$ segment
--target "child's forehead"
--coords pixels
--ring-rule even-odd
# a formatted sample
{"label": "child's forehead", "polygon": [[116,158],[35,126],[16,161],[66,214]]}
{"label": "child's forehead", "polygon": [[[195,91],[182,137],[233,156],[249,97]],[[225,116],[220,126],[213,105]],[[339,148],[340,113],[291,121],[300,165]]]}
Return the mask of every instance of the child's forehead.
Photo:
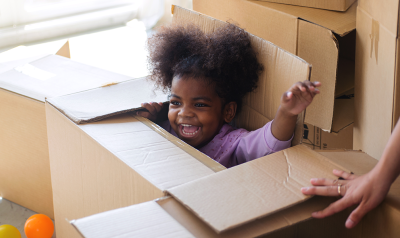
{"label": "child's forehead", "polygon": [[206,79],[186,77],[184,78],[175,78],[173,79],[170,91],[170,96],[177,97],[182,97],[194,99],[199,98],[209,98],[213,99],[218,97],[217,93],[216,93],[214,84],[211,83]]}

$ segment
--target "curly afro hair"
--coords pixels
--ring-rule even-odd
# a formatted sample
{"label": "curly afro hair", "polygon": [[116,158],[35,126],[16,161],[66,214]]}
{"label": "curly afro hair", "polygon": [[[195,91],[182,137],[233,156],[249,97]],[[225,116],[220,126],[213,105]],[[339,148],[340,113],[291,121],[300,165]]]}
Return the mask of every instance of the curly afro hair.
{"label": "curly afro hair", "polygon": [[224,103],[232,102],[236,102],[238,106],[236,110],[240,111],[242,103],[242,98],[248,93],[256,89],[259,76],[264,67],[257,61],[257,54],[252,47],[248,33],[232,24],[226,24],[210,34],[202,32],[200,28],[194,25],[172,25],[168,27],[162,27],[148,42],[149,54],[149,64],[152,75],[149,78],[155,82],[158,87],[163,89],[165,92],[169,92],[174,77],[188,77],[202,80],[206,80],[210,83],[214,84],[217,95],[222,98]]}

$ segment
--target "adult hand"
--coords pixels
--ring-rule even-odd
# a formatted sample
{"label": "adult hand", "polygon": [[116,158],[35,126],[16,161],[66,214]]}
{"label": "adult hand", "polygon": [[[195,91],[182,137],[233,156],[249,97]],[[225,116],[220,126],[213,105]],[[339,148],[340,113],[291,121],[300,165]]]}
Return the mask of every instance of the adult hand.
{"label": "adult hand", "polygon": [[302,194],[311,195],[334,196],[343,196],[341,199],[331,204],[323,210],[312,213],[313,218],[323,218],[332,215],[345,209],[353,205],[359,204],[355,210],[349,216],[345,224],[346,228],[352,228],[359,223],[365,214],[380,204],[386,196],[389,190],[391,183],[389,180],[379,179],[383,176],[378,176],[378,174],[373,171],[361,176],[357,176],[340,170],[334,170],[333,172],[336,176],[344,178],[346,180],[334,180],[321,178],[317,179],[311,179],[311,183],[316,187],[305,187],[300,190],[304,193]]}

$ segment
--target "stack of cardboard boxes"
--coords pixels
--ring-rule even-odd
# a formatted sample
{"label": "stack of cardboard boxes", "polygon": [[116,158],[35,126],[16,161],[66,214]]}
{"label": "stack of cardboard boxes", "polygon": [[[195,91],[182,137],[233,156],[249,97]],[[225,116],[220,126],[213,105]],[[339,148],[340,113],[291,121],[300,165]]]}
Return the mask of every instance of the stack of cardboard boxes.
{"label": "stack of cardboard boxes", "polygon": [[[0,191],[6,199],[8,194],[14,194],[13,200],[34,210],[52,216],[54,211],[57,237],[257,237],[396,237],[400,232],[400,181],[395,182],[385,202],[368,214],[355,229],[348,230],[343,227],[351,208],[325,219],[317,220],[311,218],[311,212],[322,209],[338,198],[304,196],[299,188],[309,185],[310,178],[319,177],[335,178],[331,169],[340,169],[358,174],[366,173],[375,165],[399,116],[397,73],[398,55],[399,1],[392,0],[382,5],[376,0],[348,0],[332,1],[300,0],[266,0],[262,1],[240,0],[193,0],[194,12],[173,5],[173,22],[197,24],[205,32],[213,31],[228,21],[235,23],[249,32],[252,43],[266,69],[260,77],[259,89],[245,98],[242,112],[237,117],[236,124],[251,131],[272,120],[279,105],[281,93],[298,81],[310,80],[322,82],[321,92],[307,110],[298,117],[292,148],[228,169],[173,136],[154,123],[133,113],[141,108],[140,103],[147,101],[167,101],[167,95],[160,91],[155,91],[146,78],[133,79],[84,65],[56,56],[43,57],[14,65],[10,63],[0,76],[0,95],[6,103],[1,109],[4,129],[8,134],[0,134],[5,153],[0,159],[10,164],[7,168],[21,167],[23,172],[32,168],[31,153],[45,170],[26,177],[12,178],[11,170],[0,175]],[[32,183],[44,188],[45,193],[29,191],[35,197],[25,201],[17,199]],[[34,110],[24,119],[23,114],[28,110]],[[18,143],[26,149],[18,150]],[[345,151],[354,147],[358,151]],[[46,177],[34,180],[38,175]],[[13,108],[19,102],[21,107]]]}

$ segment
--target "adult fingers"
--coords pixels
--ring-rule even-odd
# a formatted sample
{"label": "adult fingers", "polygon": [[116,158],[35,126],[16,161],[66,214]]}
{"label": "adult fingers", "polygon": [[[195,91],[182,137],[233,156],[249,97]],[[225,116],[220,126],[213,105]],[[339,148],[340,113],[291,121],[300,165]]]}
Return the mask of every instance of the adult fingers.
{"label": "adult fingers", "polygon": [[357,225],[365,215],[367,213],[372,209],[365,208],[364,204],[360,204],[350,215],[346,221],[345,226],[350,229]]}
{"label": "adult fingers", "polygon": [[335,196],[344,195],[343,191],[341,191],[341,190],[343,186],[341,186],[340,190],[341,194],[339,194],[339,186],[319,186],[315,187],[305,187],[301,188],[302,193],[306,195],[311,195],[330,196]]}
{"label": "adult fingers", "polygon": [[332,215],[341,211],[353,205],[353,204],[349,199],[343,198],[329,205],[328,207],[321,211],[319,211],[312,213],[312,216],[315,218],[323,218]]}
{"label": "adult fingers", "polygon": [[336,176],[341,177],[347,180],[351,180],[356,178],[359,177],[353,174],[351,174],[341,170],[338,170],[334,169],[333,172]]}
{"label": "adult fingers", "polygon": [[331,186],[341,184],[343,185],[347,183],[345,180],[335,180],[323,178],[314,178],[310,180],[311,184],[315,186]]}

